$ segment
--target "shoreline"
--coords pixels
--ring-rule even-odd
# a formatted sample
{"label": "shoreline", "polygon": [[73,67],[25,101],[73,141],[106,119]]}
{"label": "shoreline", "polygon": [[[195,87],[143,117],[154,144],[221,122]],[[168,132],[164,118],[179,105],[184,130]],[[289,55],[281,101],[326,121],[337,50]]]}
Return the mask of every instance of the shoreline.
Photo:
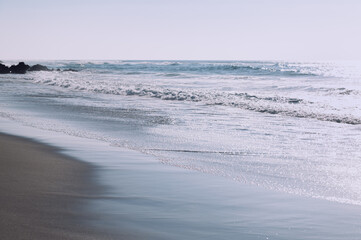
{"label": "shoreline", "polygon": [[[42,150],[41,155],[52,154],[64,157],[71,162],[86,166],[84,178],[86,185],[94,188],[72,191],[46,192],[41,195],[35,194],[32,201],[36,203],[37,208],[31,208],[26,200],[18,210],[24,216],[31,216],[16,225],[7,220],[12,214],[5,215],[0,225],[0,237],[7,239],[137,239],[171,240],[186,239],[193,240],[206,239],[210,240],[243,238],[248,240],[265,239],[283,240],[288,239],[356,239],[360,236],[360,206],[336,203],[320,199],[315,199],[268,190],[250,185],[241,184],[224,178],[178,168],[161,163],[152,157],[141,153],[113,146],[94,140],[55,134],[45,131],[22,126],[11,121],[1,121],[2,132],[24,137],[13,137],[15,142],[33,143]],[[51,204],[58,207],[57,219],[51,219],[48,213],[54,213]],[[54,204],[54,199],[59,202],[69,202],[67,209]],[[41,211],[43,221],[30,211]],[[45,207],[38,201],[42,198],[44,200],[50,199]],[[15,168],[13,179],[22,172]],[[18,235],[1,235],[6,233],[13,234],[14,228]],[[12,146],[13,150],[24,149]],[[13,228],[7,231],[6,224]],[[2,141],[0,151],[4,153]],[[40,164],[47,169],[46,162]],[[1,176],[6,180],[11,177]],[[0,182],[1,190],[5,192]],[[2,195],[2,200],[8,196]],[[24,224],[28,219],[29,225]],[[27,185],[19,183],[21,187]]]}
{"label": "shoreline", "polygon": [[0,213],[1,217],[0,224],[0,239],[105,239],[113,239],[112,234],[95,228],[85,222],[96,219],[97,215],[87,210],[87,200],[95,197],[101,193],[101,187],[93,180],[94,167],[89,164],[61,154],[57,148],[45,145],[30,139],[0,133],[0,193]]}

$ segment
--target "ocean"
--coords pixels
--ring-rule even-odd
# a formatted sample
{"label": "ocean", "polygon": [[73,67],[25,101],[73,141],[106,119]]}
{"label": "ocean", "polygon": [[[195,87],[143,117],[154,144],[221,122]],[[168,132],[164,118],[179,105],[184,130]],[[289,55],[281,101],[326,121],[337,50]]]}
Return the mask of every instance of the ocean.
{"label": "ocean", "polygon": [[[357,239],[361,231],[360,222],[361,216],[361,95],[361,62],[290,62],[268,61],[100,61],[29,61],[30,66],[38,63],[60,71],[29,72],[23,75],[9,74],[0,75],[0,118],[21,126],[59,136],[74,137],[80,141],[92,141],[89,150],[97,144],[115,149],[125,149],[155,161],[166,172],[181,171],[183,180],[191,184],[189,173],[199,174],[214,183],[219,180],[228,193],[217,192],[222,196],[212,201],[222,203],[237,186],[265,191],[269,194],[317,202],[318,210],[323,203],[355,209],[351,229],[338,229],[330,232],[336,237],[345,231],[351,234],[348,239]],[[277,234],[268,232],[278,226],[264,228],[258,222],[258,228],[247,233],[247,239],[291,239],[332,239],[325,233],[311,232],[318,227],[299,224],[297,229],[305,235],[280,235],[281,229]],[[237,239],[239,232],[252,227],[240,227],[231,220],[223,221],[227,228],[217,230],[229,239]],[[100,166],[112,158],[112,165],[122,164],[115,153],[93,159]],[[229,212],[216,209],[214,219],[224,215],[229,216]],[[273,220],[270,214],[268,221],[261,217],[257,218],[267,225]],[[148,164],[145,160],[138,164],[142,168]],[[202,206],[205,212],[216,208]],[[195,239],[202,239],[195,230]],[[173,235],[165,238],[182,239]],[[207,186],[207,181],[201,181],[201,185]],[[3,61],[9,65],[16,61]],[[62,71],[70,68],[77,71]],[[268,229],[266,235],[261,229]],[[142,182],[141,176],[136,183]],[[161,180],[167,182],[167,176]],[[160,188],[164,182],[158,182]],[[190,192],[187,199],[192,199]],[[222,226],[215,221],[214,225]],[[289,232],[298,233],[294,229]]]}

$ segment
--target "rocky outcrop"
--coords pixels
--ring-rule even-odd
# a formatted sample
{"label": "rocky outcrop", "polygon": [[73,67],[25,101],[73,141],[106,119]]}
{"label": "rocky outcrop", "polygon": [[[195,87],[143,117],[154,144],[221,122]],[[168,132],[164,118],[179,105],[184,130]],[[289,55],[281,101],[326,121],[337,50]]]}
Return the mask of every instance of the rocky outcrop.
{"label": "rocky outcrop", "polygon": [[52,70],[47,67],[39,64],[37,64],[32,66],[31,66],[28,71],[50,71]]}
{"label": "rocky outcrop", "polygon": [[31,66],[28,65],[23,62],[19,62],[17,65],[13,65],[9,67],[1,63],[0,64],[0,74],[6,74],[10,73],[15,74],[24,74],[28,71],[51,71],[53,70],[48,68],[48,67],[38,64]]}
{"label": "rocky outcrop", "polygon": [[67,72],[78,72],[78,70],[72,69],[65,69],[62,71]]}
{"label": "rocky outcrop", "polygon": [[12,65],[10,68],[10,72],[16,74],[25,74],[30,67],[30,66],[26,64],[23,62],[19,62],[18,65]]}
{"label": "rocky outcrop", "polygon": [[[10,73],[15,74],[24,74],[28,71],[55,71],[54,69],[50,69],[47,67],[43,65],[38,64],[31,66],[28,65],[23,62],[19,62],[17,65],[13,65],[10,67],[9,67],[5,65],[0,62],[0,74],[6,74]],[[70,69],[66,69],[60,70],[62,69],[57,69],[57,71],[68,72],[77,72],[80,70]]]}
{"label": "rocky outcrop", "polygon": [[10,73],[10,68],[5,65],[0,63],[0,74],[5,74]]}

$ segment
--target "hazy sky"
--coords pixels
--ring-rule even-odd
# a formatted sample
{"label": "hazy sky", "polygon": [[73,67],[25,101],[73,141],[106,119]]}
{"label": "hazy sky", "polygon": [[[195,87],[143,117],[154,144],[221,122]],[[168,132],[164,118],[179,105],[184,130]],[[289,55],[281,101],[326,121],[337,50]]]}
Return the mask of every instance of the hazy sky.
{"label": "hazy sky", "polygon": [[361,0],[355,0],[233,0],[58,0],[0,0],[0,59],[198,59],[261,60],[361,60]]}

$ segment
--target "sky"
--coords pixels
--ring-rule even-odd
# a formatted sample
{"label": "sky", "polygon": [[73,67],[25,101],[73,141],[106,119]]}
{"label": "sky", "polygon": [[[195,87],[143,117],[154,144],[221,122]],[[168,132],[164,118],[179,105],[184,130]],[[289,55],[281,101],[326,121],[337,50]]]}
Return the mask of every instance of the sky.
{"label": "sky", "polygon": [[0,0],[0,60],[22,59],[41,60],[71,59],[168,60],[305,60],[313,61],[320,60],[361,60],[361,1],[357,0],[240,0],[58,0]]}

